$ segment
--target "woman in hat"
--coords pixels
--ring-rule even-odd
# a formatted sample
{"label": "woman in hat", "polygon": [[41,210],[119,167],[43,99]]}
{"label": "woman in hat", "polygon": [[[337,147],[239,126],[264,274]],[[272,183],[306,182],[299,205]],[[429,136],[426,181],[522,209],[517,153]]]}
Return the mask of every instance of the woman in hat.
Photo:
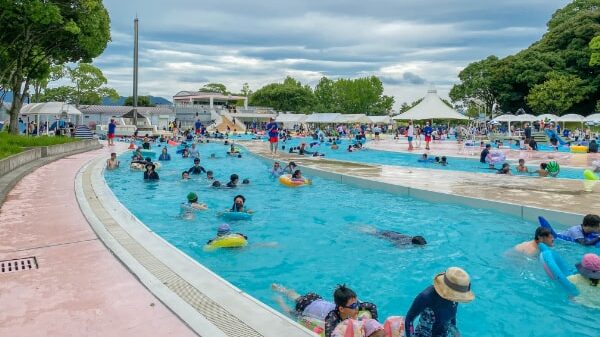
{"label": "woman in hat", "polygon": [[[456,267],[450,267],[446,271],[435,276],[433,281],[433,285],[428,287],[419,294],[413,302],[405,318],[405,337],[430,337],[447,336],[449,332],[453,331],[455,336],[459,333],[456,327],[456,315],[458,303],[467,303],[473,300],[475,296],[471,290],[470,276],[463,269]],[[413,327],[413,322],[417,316],[420,316],[417,328]]]}
{"label": "woman in hat", "polygon": [[156,168],[155,164],[153,163],[149,163],[145,165],[146,170],[144,173],[144,180],[152,181],[155,180],[159,180],[159,177],[155,170]]}
{"label": "woman in hat", "polygon": [[600,286],[598,285],[600,278],[600,257],[595,254],[589,253],[584,255],[580,263],[576,264],[576,267],[579,273],[567,277],[569,281],[575,285],[579,291],[580,295],[576,297],[576,301],[586,306],[594,308],[600,308]]}

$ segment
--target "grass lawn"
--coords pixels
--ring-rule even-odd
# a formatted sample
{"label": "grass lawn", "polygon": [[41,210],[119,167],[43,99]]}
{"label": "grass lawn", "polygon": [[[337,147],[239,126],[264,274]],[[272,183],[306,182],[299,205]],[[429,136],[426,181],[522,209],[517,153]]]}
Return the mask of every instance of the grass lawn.
{"label": "grass lawn", "polygon": [[40,136],[40,137],[21,135],[12,135],[6,132],[0,132],[0,159],[4,158],[23,151],[25,147],[47,146],[72,142],[78,141],[79,139],[63,136],[59,137],[51,136]]}

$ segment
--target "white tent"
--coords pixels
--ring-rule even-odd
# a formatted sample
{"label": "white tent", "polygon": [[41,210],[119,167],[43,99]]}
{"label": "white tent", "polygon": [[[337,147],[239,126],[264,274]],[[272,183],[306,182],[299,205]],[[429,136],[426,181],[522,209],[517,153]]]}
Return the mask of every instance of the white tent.
{"label": "white tent", "polygon": [[335,123],[371,123],[371,119],[364,114],[342,114],[336,119]]}
{"label": "white tent", "polygon": [[552,114],[542,114],[537,116],[537,120],[545,120],[547,119],[551,121],[556,121],[560,118],[556,115]]}
{"label": "white tent", "polygon": [[46,128],[46,135],[48,135],[49,123],[49,116],[54,116],[58,118],[63,115],[81,115],[82,113],[74,106],[70,104],[62,102],[47,102],[43,103],[34,103],[28,104],[22,107],[19,114],[29,114],[37,116],[37,132],[38,136],[39,134],[40,115],[45,115],[47,127]]}
{"label": "white tent", "polygon": [[306,118],[305,123],[324,124],[332,124],[336,123],[337,118],[343,114],[337,113],[313,113]]}
{"label": "white tent", "polygon": [[595,113],[590,115],[585,118],[585,121],[592,122],[600,122],[600,113]]}
{"label": "white tent", "polygon": [[579,122],[583,123],[585,121],[585,117],[581,115],[575,114],[568,114],[558,118],[557,121],[562,122]]}
{"label": "white tent", "polygon": [[368,116],[368,117],[374,125],[375,124],[391,124],[392,122],[392,120],[390,116]]}
{"label": "white tent", "polygon": [[511,122],[532,122],[538,120],[538,117],[529,114],[515,115],[506,114],[498,116],[491,121],[496,122],[508,122],[508,133],[509,137],[512,136],[510,125]]}
{"label": "white tent", "polygon": [[282,123],[285,129],[286,128],[290,128],[296,125],[304,123],[308,116],[305,114],[280,114],[274,119],[278,123]]}
{"label": "white tent", "polygon": [[455,119],[466,120],[468,117],[459,113],[444,103],[438,95],[436,89],[429,89],[424,99],[418,104],[404,113],[391,118],[394,120],[418,120],[441,119]]}

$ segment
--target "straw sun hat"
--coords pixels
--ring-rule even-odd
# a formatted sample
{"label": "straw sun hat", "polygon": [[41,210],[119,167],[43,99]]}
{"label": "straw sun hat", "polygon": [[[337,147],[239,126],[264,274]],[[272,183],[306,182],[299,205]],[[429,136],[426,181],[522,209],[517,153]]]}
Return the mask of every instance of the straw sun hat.
{"label": "straw sun hat", "polygon": [[462,269],[457,267],[449,267],[446,271],[435,276],[433,281],[436,292],[444,299],[455,302],[461,302],[465,303],[473,300],[475,296],[471,289],[471,284],[469,275]]}

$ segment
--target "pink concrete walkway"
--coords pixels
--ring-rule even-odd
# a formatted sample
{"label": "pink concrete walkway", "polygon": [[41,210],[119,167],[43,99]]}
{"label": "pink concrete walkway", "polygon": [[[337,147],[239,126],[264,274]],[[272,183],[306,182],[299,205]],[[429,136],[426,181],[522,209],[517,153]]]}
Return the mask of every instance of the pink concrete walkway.
{"label": "pink concrete walkway", "polygon": [[0,274],[0,336],[23,337],[52,336],[197,336],[189,328],[155,298],[105,247],[92,230],[79,209],[74,192],[74,182],[77,171],[90,159],[99,155],[108,155],[108,148],[70,156],[40,168],[20,181],[9,194],[5,203],[0,209],[0,260],[5,260],[36,256],[40,269]]}

